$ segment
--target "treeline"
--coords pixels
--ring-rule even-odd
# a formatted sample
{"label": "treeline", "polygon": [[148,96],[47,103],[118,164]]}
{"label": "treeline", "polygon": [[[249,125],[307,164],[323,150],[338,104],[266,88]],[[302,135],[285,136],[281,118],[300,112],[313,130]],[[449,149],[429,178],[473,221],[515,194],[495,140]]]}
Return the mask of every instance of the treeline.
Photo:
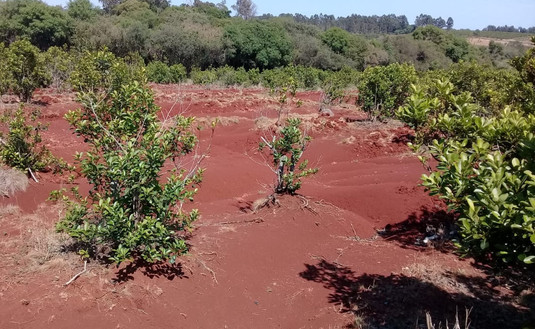
{"label": "treeline", "polygon": [[515,26],[507,26],[509,25],[499,26],[489,25],[485,28],[483,28],[483,31],[496,32],[508,32],[529,33],[535,33],[535,27],[531,27],[527,28],[521,27],[516,28]]}
{"label": "treeline", "polygon": [[[170,66],[181,64],[189,75],[193,70],[204,70],[228,66],[238,69],[262,71],[290,65],[337,71],[345,67],[363,71],[366,67],[396,63],[410,63],[420,70],[444,68],[459,61],[475,61],[504,68],[510,59],[523,53],[524,47],[508,46],[499,50],[472,46],[463,38],[435,25],[441,26],[443,19],[435,19],[428,15],[420,15],[416,23],[421,26],[414,29],[405,16],[386,15],[382,16],[365,16],[353,15],[343,18],[324,15],[305,16],[297,14],[247,19],[230,16],[230,11],[224,3],[215,4],[196,0],[190,5],[172,6],[165,0],[104,0],[102,9],[96,7],[88,0],[71,0],[65,8],[48,5],[39,0],[0,0],[0,41],[6,46],[19,39],[26,39],[44,52],[53,46],[72,51],[96,50],[106,48],[119,57],[139,55],[146,64],[158,61]],[[368,33],[382,33],[372,37]],[[448,19],[445,24],[454,23]]]}
{"label": "treeline", "polygon": [[[337,27],[352,33],[361,34],[405,34],[413,31],[415,27],[410,25],[406,16],[402,15],[398,16],[393,14],[379,16],[375,15],[371,16],[367,16],[354,14],[346,17],[336,17],[333,15],[317,14],[309,16],[298,14],[280,14],[278,18],[289,18],[299,23],[303,23],[316,26],[323,30],[326,30],[333,27]],[[261,19],[272,19],[276,16],[270,14],[266,14],[258,18]]]}

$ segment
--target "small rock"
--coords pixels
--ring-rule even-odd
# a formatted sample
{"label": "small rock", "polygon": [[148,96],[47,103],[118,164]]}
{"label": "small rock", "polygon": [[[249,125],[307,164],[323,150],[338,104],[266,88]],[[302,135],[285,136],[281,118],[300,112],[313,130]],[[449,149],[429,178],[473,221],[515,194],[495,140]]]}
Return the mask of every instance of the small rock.
{"label": "small rock", "polygon": [[321,109],[320,111],[320,115],[322,116],[333,117],[334,115],[335,114],[331,111],[333,110],[327,109]]}

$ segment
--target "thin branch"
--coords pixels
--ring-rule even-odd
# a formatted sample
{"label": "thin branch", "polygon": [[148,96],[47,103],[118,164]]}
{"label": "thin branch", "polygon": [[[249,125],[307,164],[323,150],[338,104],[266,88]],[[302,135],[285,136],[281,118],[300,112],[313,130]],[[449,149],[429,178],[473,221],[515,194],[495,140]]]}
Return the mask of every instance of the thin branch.
{"label": "thin branch", "polygon": [[85,260],[84,263],[84,269],[80,272],[78,273],[74,276],[67,282],[63,285],[65,286],[67,286],[69,285],[77,279],[80,275],[84,274],[87,270],[87,260]]}
{"label": "thin branch", "polygon": [[[91,99],[89,101],[89,107],[95,117],[97,123],[104,131],[107,135],[111,137],[122,151],[126,153],[124,148],[123,147],[111,132],[102,124],[95,110],[95,108],[98,104],[93,105],[93,103]],[[100,102],[103,100],[99,101]]]}
{"label": "thin branch", "polygon": [[32,179],[37,183],[39,182],[31,169],[32,168],[28,168],[28,171]]}

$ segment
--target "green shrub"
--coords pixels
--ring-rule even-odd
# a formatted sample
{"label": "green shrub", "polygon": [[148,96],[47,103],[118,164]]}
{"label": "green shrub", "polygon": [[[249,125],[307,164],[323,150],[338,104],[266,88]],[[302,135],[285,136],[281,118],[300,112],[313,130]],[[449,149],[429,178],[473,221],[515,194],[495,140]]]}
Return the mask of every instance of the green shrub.
{"label": "green shrub", "polygon": [[74,69],[76,59],[73,53],[68,52],[61,48],[55,47],[50,47],[44,54],[44,60],[46,73],[51,87],[61,91],[69,89],[70,86],[68,82],[70,78],[70,75]]}
{"label": "green shrub", "polygon": [[55,162],[55,159],[42,142],[41,132],[46,130],[46,126],[35,122],[39,114],[38,112],[34,112],[27,119],[22,105],[15,112],[7,111],[0,117],[0,123],[5,126],[5,134],[0,133],[0,160],[8,166],[19,169],[30,174],[36,181],[36,178],[33,173],[39,171],[48,171]]}
{"label": "green shrub", "polygon": [[[301,127],[301,119],[290,117],[289,102],[293,101],[296,94],[297,86],[292,76],[287,81],[283,81],[282,84],[275,86],[271,89],[271,93],[277,97],[280,107],[277,109],[278,115],[276,126],[270,140],[263,136],[258,149],[262,152],[270,151],[268,156],[272,158],[273,172],[276,174],[277,182],[274,188],[275,193],[282,194],[287,193],[293,195],[301,186],[301,178],[317,173],[318,169],[307,169],[308,164],[308,160],[301,160],[303,154],[311,138],[306,134],[306,130]],[[301,101],[295,101],[296,106],[300,106]]]}
{"label": "green shrub", "polygon": [[193,83],[196,84],[206,85],[215,83],[217,80],[217,75],[215,70],[211,69],[203,71],[201,69],[197,68],[193,68],[191,72],[190,73],[190,77]]}
{"label": "green shrub", "polygon": [[38,48],[34,46],[27,40],[19,40],[14,42],[9,46],[5,60],[9,69],[11,77],[11,84],[10,89],[21,98],[21,100],[26,102],[30,100],[36,88],[44,86],[47,80],[44,60]]}
{"label": "green shrub", "polygon": [[338,72],[333,72],[329,74],[325,77],[322,77],[323,81],[321,85],[322,91],[322,96],[320,105],[322,110],[326,106],[330,106],[336,103],[340,103],[346,95],[346,89],[347,89],[356,84],[359,78],[359,72],[350,68],[346,67]]}
{"label": "green shrub", "polygon": [[[530,48],[524,55],[517,57],[512,60],[512,64],[515,69],[520,72],[521,76],[526,83],[530,83],[535,86],[535,52],[534,48]],[[532,45],[535,45],[535,36],[531,38]]]}
{"label": "green shrub", "polygon": [[[451,209],[459,214],[459,227],[462,238],[458,243],[463,253],[479,256],[492,261],[501,260],[506,263],[515,263],[519,261],[526,263],[535,263],[535,232],[533,226],[535,219],[535,177],[532,172],[533,168],[533,150],[530,150],[530,156],[526,158],[513,156],[504,151],[492,150],[493,146],[482,139],[478,139],[470,144],[467,138],[463,140],[436,141],[431,148],[431,154],[438,160],[437,171],[422,177],[423,184],[429,191],[431,195],[438,195],[447,202]],[[533,143],[533,136],[526,138]]]}
{"label": "green shrub", "polygon": [[[77,154],[82,175],[86,177],[92,187],[88,197],[72,202],[66,215],[57,225],[57,229],[71,235],[81,245],[80,254],[85,257],[94,256],[103,257],[117,263],[140,258],[148,262],[155,262],[168,259],[173,263],[176,257],[187,250],[185,236],[193,221],[197,219],[198,213],[195,209],[189,213],[182,209],[182,203],[192,199],[203,170],[193,169],[187,171],[178,163],[182,157],[194,149],[197,139],[190,128],[194,119],[177,116],[172,124],[159,122],[157,114],[159,109],[154,103],[152,91],[142,82],[132,80],[119,85],[113,85],[103,98],[99,92],[80,92],[78,99],[83,105],[82,109],[70,112],[65,116],[78,135],[84,138],[89,147],[87,152]],[[174,162],[173,169],[164,165],[169,162]],[[193,158],[197,166],[199,158]]]}
{"label": "green shrub", "polygon": [[72,73],[69,81],[75,91],[79,92],[81,96],[93,94],[99,94],[100,99],[106,97],[108,93],[131,81],[137,81],[145,79],[143,69],[140,65],[129,65],[122,59],[118,58],[108,50],[104,50],[93,52],[85,52],[78,60]]}
{"label": "green shrub", "polygon": [[274,171],[277,176],[277,182],[275,188],[275,192],[279,194],[289,193],[294,194],[301,186],[301,178],[314,174],[319,170],[315,169],[307,169],[308,164],[308,160],[301,161],[302,156],[310,139],[310,137],[303,133],[301,126],[301,120],[298,118],[289,118],[278,134],[268,141],[264,138],[260,146],[260,151],[268,149],[273,160]]}
{"label": "green shrub", "polygon": [[261,82],[261,76],[260,72],[258,68],[254,68],[247,71],[248,76],[248,80],[249,80],[251,85],[259,85]]}
{"label": "green shrub", "polygon": [[146,70],[147,77],[149,81],[157,83],[169,83],[173,81],[170,69],[165,63],[158,61],[153,61],[148,64]]}
{"label": "green shrub", "polygon": [[187,77],[187,71],[185,67],[181,64],[174,64],[169,67],[171,82],[175,83],[179,83],[185,81]]}
{"label": "green shrub", "polygon": [[417,77],[415,69],[412,65],[394,63],[387,66],[368,67],[362,74],[358,83],[359,95],[359,101],[364,111],[370,114],[373,119],[378,118],[392,117],[396,109],[403,104],[405,100],[410,94],[410,85],[416,81]]}
{"label": "green shrub", "polygon": [[534,104],[533,89],[523,83],[518,73],[512,70],[496,69],[489,66],[480,65],[475,62],[464,62],[452,66],[447,72],[447,77],[453,84],[456,92],[470,92],[474,99],[478,104],[492,112],[499,112],[504,106],[511,106],[517,109],[530,109]]}
{"label": "green shrub", "polygon": [[221,82],[224,86],[231,86],[236,85],[245,86],[249,85],[249,78],[248,74],[244,68],[242,67],[235,69],[229,66],[224,66],[216,69],[217,80]]}
{"label": "green shrub", "polygon": [[[535,177],[532,173],[535,168],[534,158],[535,140],[532,133],[535,129],[535,116],[505,107],[501,112],[488,116],[483,108],[473,101],[470,93],[465,92],[455,95],[453,84],[447,81],[437,81],[433,87],[434,95],[425,94],[424,88],[415,86],[413,94],[397,112],[398,117],[416,129],[416,141],[430,144],[429,154],[439,163],[429,175],[422,175],[423,184],[432,195],[437,195],[447,203],[450,209],[459,216],[459,230],[462,238],[457,242],[463,253],[478,256],[491,261],[501,260],[506,263],[514,263],[520,261],[527,263],[535,263],[535,232],[533,226],[535,219]],[[420,157],[427,167],[431,170],[425,157]]]}
{"label": "green shrub", "polygon": [[9,49],[5,47],[3,43],[0,43],[0,58],[2,58],[5,60],[0,61],[0,96],[6,93],[9,89],[12,84],[12,77],[9,63],[7,59],[9,55]]}

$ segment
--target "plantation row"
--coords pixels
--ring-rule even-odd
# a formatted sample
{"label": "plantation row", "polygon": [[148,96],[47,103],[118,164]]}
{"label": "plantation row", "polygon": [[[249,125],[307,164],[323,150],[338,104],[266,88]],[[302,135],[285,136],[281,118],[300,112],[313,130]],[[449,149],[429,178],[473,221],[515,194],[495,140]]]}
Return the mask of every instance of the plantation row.
{"label": "plantation row", "polygon": [[[276,181],[272,198],[281,193],[294,193],[301,185],[301,179],[316,172],[316,168],[307,168],[307,161],[302,158],[310,139],[304,132],[298,119],[281,115],[298,88],[323,88],[322,108],[342,100],[347,90],[358,89],[358,103],[372,120],[397,117],[415,129],[413,147],[431,173],[422,177],[423,184],[431,193],[442,198],[459,218],[459,228],[462,238],[457,242],[462,251],[492,262],[502,260],[508,264],[535,262],[535,180],[534,171],[535,129],[535,50],[531,49],[510,63],[516,70],[502,70],[473,63],[458,63],[444,70],[419,72],[410,64],[394,64],[366,68],[363,72],[348,69],[332,72],[298,66],[267,70],[222,68],[190,71],[189,78],[198,83],[221,83],[225,85],[263,85],[270,88],[281,104],[277,128],[272,138],[259,141],[261,150],[271,157]],[[166,160],[177,161],[191,152],[198,140],[190,128],[193,122],[192,118],[176,117],[173,124],[158,122],[152,93],[146,84],[147,76],[156,81],[172,83],[186,79],[189,74],[183,66],[153,62],[146,66],[138,56],[119,58],[108,51],[74,53],[52,48],[43,53],[24,39],[0,50],[7,60],[0,81],[4,91],[17,93],[24,99],[30,99],[34,88],[46,85],[75,90],[82,109],[68,113],[66,117],[75,130],[89,145],[89,151],[77,156],[82,175],[86,177],[93,187],[88,197],[81,197],[76,190],[55,192],[53,196],[67,200],[69,210],[57,227],[78,241],[82,256],[109,259],[117,263],[139,257],[149,261],[172,260],[187,248],[184,239],[191,224],[198,216],[196,211],[184,213],[181,204],[192,199],[202,175],[199,157],[195,170],[186,171],[178,165],[163,177],[169,177],[166,183],[159,182]],[[43,148],[39,135],[40,126],[29,123],[29,115],[20,109],[6,125],[0,156],[4,163],[31,173],[47,169],[46,158],[51,155]],[[426,165],[429,156],[439,161],[436,168]],[[59,169],[70,170],[70,166],[62,165]]]}

